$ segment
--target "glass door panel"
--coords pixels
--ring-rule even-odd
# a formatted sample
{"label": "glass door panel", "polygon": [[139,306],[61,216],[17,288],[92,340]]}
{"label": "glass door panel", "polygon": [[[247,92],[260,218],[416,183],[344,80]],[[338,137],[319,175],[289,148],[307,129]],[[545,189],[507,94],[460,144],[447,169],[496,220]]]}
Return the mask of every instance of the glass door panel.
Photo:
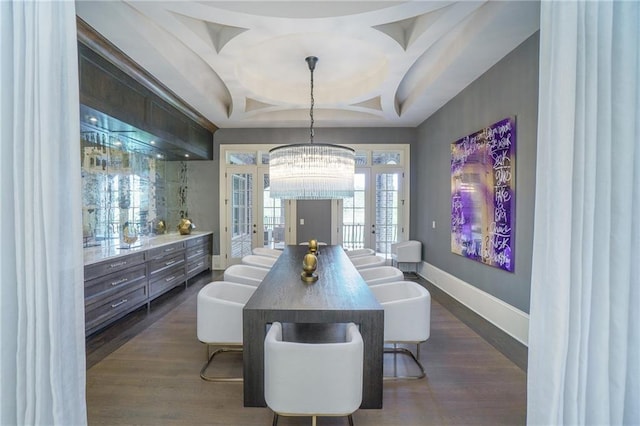
{"label": "glass door panel", "polygon": [[228,264],[238,263],[245,256],[251,254],[257,238],[257,225],[254,212],[255,204],[255,172],[245,172],[247,171],[236,172],[230,171],[227,176],[228,193],[227,205],[228,209],[227,232]]}
{"label": "glass door panel", "polygon": [[402,178],[402,172],[383,172],[375,174],[375,248],[376,252],[390,258],[391,250],[391,245],[399,240],[399,236],[402,217],[401,194],[401,189],[400,185]]}
{"label": "glass door panel", "polygon": [[263,233],[262,246],[270,248],[283,249],[285,245],[286,213],[286,209],[285,200],[279,199],[274,199],[270,197],[270,193],[269,176],[268,172],[262,172],[263,194],[262,200],[263,206],[262,225]]}
{"label": "glass door panel", "polygon": [[351,250],[370,247],[370,229],[369,210],[367,207],[367,183],[369,174],[367,170],[362,171],[358,170],[354,176],[354,197],[343,199],[342,218],[343,225],[342,240],[342,245],[347,250]]}

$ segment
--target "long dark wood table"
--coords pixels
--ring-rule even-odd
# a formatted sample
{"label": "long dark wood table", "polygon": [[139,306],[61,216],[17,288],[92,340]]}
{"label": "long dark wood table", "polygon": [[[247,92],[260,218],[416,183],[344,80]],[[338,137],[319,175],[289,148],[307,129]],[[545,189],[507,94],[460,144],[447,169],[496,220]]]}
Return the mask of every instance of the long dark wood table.
{"label": "long dark wood table", "polygon": [[383,346],[384,314],[383,309],[340,246],[323,246],[319,248],[317,273],[320,278],[314,283],[306,283],[300,279],[303,258],[309,248],[305,246],[287,246],[282,254],[245,306],[243,312],[244,405],[248,407],[266,407],[264,396],[264,341],[268,325],[274,322],[311,324],[355,322],[358,326],[364,342],[363,397],[361,408],[382,408],[383,382]]}

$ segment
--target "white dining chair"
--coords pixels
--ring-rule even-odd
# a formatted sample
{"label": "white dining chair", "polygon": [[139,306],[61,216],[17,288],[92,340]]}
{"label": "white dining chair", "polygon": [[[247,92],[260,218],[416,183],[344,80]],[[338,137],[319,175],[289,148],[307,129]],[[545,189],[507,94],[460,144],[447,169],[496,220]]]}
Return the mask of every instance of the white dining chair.
{"label": "white dining chair", "polygon": [[392,265],[400,267],[401,263],[409,263],[415,265],[415,272],[417,273],[419,263],[422,261],[422,242],[414,240],[408,240],[410,241],[399,242],[391,245],[391,253]]}
{"label": "white dining chair", "polygon": [[356,325],[352,323],[347,324],[346,341],[342,343],[307,343],[287,342],[282,340],[282,325],[278,322],[274,322],[266,335],[264,347],[265,374],[264,379],[264,394],[267,405],[274,413],[273,426],[277,425],[278,416],[312,416],[312,426],[316,426],[316,416],[348,416],[349,424],[353,425],[352,415],[359,407],[362,401],[363,375],[363,341]]}
{"label": "white dining chair", "polygon": [[[420,344],[430,338],[430,324],[431,296],[427,289],[414,281],[399,281],[375,285],[369,287],[372,292],[384,310],[384,342],[392,344],[394,348],[385,348],[385,353],[392,353],[394,357],[394,376],[384,378],[405,379],[417,379],[425,377],[425,370],[420,361]],[[407,355],[416,363],[420,370],[420,374],[411,376],[409,375],[397,376],[396,354]],[[416,344],[416,356],[407,348],[396,346],[400,344]]]}
{"label": "white dining chair", "polygon": [[362,256],[375,255],[375,251],[373,249],[367,248],[362,248],[364,249],[346,250],[345,251],[345,252],[349,258],[353,258]]}
{"label": "white dining chair", "polygon": [[256,287],[260,285],[265,276],[269,273],[269,269],[241,264],[230,265],[224,272],[223,277],[224,281],[239,283]]}
{"label": "white dining chair", "polygon": [[252,249],[252,254],[257,255],[270,257],[277,258],[282,254],[282,250],[273,249],[265,247],[257,247]]}
{"label": "white dining chair", "polygon": [[256,255],[250,254],[252,255],[247,255],[242,258],[241,263],[247,265],[267,269],[271,269],[277,260],[276,258]]}
{"label": "white dining chair", "polygon": [[358,271],[362,277],[369,286],[391,282],[400,281],[404,279],[404,275],[402,271],[396,267],[390,266],[381,266],[377,267],[366,268]]}
{"label": "white dining chair", "polygon": [[[215,281],[206,285],[198,292],[197,301],[197,339],[206,345],[207,360],[200,372],[200,378],[209,381],[233,382],[242,381],[242,377],[222,377],[210,376],[205,373],[217,354],[228,352],[242,352],[243,337],[242,322],[242,313],[244,306],[257,288],[242,284],[223,281]],[[221,346],[221,347],[210,354],[210,346]]]}
{"label": "white dining chair", "polygon": [[359,270],[369,268],[383,266],[386,264],[386,259],[380,256],[370,255],[363,256],[357,257],[350,259],[353,264],[355,268]]}

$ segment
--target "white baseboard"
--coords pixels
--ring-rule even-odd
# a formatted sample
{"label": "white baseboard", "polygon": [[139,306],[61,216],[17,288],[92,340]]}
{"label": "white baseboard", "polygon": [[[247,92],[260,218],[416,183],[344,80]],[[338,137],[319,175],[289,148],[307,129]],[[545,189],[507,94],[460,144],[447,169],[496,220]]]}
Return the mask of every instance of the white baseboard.
{"label": "white baseboard", "polygon": [[529,315],[522,311],[487,293],[448,273],[426,262],[423,262],[418,274],[457,300],[461,303],[487,320],[523,344],[528,346]]}

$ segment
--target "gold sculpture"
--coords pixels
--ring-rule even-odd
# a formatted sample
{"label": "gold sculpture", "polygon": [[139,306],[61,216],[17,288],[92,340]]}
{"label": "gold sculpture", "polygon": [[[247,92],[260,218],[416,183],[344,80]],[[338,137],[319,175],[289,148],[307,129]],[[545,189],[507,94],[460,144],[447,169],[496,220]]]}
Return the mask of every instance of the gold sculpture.
{"label": "gold sculpture", "polygon": [[129,222],[125,222],[123,226],[123,233],[122,231],[123,238],[123,242],[126,244],[130,245],[136,242],[138,238],[136,234],[131,232],[129,226]]}
{"label": "gold sculpture", "polygon": [[196,227],[195,226],[189,219],[183,218],[178,225],[178,229],[180,234],[182,235],[186,235],[190,234],[192,229]]}
{"label": "gold sculpture", "polygon": [[311,253],[306,253],[303,259],[303,271],[301,274],[301,279],[306,282],[310,283],[318,280],[318,276],[315,272],[317,268],[317,257]]}
{"label": "gold sculpture", "polygon": [[316,239],[313,239],[309,240],[309,252],[313,254],[316,254],[318,250],[318,244]]}
{"label": "gold sculpture", "polygon": [[160,219],[156,222],[155,229],[155,233],[158,235],[164,234],[166,231],[166,224],[164,220]]}

